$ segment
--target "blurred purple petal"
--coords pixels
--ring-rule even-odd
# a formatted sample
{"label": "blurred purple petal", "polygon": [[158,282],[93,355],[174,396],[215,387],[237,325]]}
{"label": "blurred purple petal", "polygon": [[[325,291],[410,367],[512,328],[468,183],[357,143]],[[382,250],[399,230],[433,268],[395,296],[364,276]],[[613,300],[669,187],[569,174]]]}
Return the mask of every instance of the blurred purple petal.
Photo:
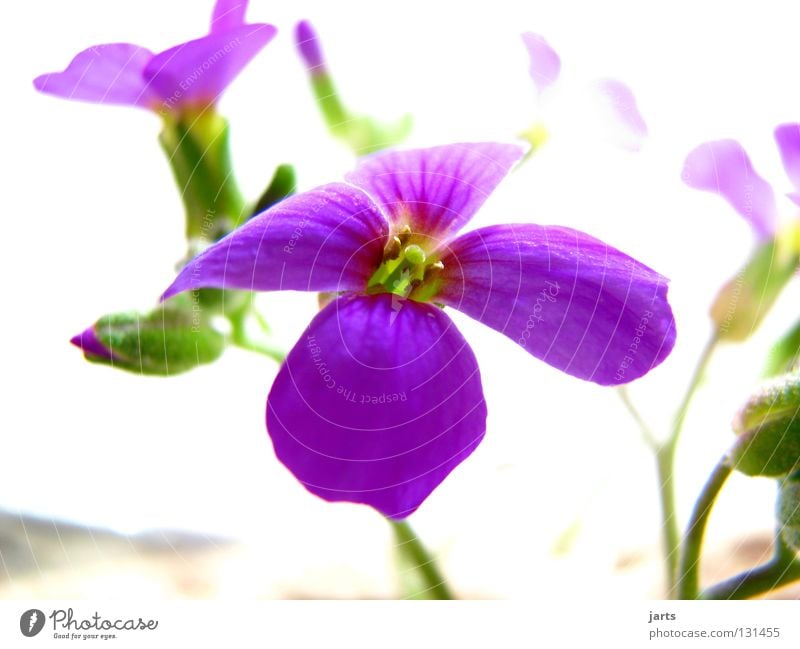
{"label": "blurred purple petal", "polygon": [[104,358],[109,360],[113,360],[113,356],[110,350],[101,343],[97,336],[93,325],[71,339],[71,343],[82,350],[85,356],[92,356]]}
{"label": "blurred purple petal", "polygon": [[124,43],[114,43],[91,47],[77,54],[63,72],[44,74],[34,79],[34,86],[41,92],[65,98],[91,102],[151,107],[159,101],[154,92],[148,87],[143,77],[143,71],[153,56],[152,52],[140,46]]}
{"label": "blurred purple petal", "polygon": [[595,88],[601,107],[601,111],[607,116],[607,120],[611,126],[609,130],[612,138],[619,147],[630,151],[637,151],[641,149],[648,132],[647,126],[638,109],[634,94],[628,86],[618,80],[610,79],[604,79],[595,83]]}
{"label": "blurred purple petal", "polygon": [[666,358],[673,347],[676,333],[673,316],[667,300],[667,280],[643,264],[593,237],[568,228],[531,225],[498,225],[469,232],[450,243],[443,259],[442,289],[435,299],[455,308],[508,336],[536,357],[573,376],[605,385],[623,384],[644,375]]}
{"label": "blurred purple petal", "polygon": [[298,50],[307,68],[313,72],[323,67],[324,63],[324,58],[317,34],[310,22],[306,20],[297,23],[295,31],[295,39]]}
{"label": "blurred purple petal", "polygon": [[407,223],[413,231],[424,233],[430,237],[443,239],[461,229],[477,211],[514,164],[522,157],[524,150],[516,145],[493,143],[469,143],[376,154],[368,158],[346,176],[346,180],[362,188],[375,198],[392,220],[396,228]]}
{"label": "blurred purple petal", "polygon": [[523,41],[528,51],[530,59],[529,73],[540,93],[554,83],[559,77],[561,63],[558,55],[541,35],[530,32],[521,34]]}
{"label": "blurred purple petal", "polygon": [[343,296],[323,309],[313,320],[287,358],[274,383],[267,402],[267,425],[277,456],[309,491],[327,500],[368,504],[393,519],[411,515],[443,479],[478,446],[485,432],[486,410],[476,358],[464,339],[442,309],[385,294],[372,296]]}
{"label": "blurred purple petal", "polygon": [[767,238],[773,236],[776,226],[776,205],[773,191],[770,185],[756,173],[745,150],[737,141],[726,139],[703,143],[688,154],[685,163],[682,176],[684,182],[692,188],[714,192],[726,199],[737,212],[747,220],[759,238]]}
{"label": "blurred purple petal", "polygon": [[273,26],[265,24],[246,24],[230,30],[215,32],[205,37],[180,44],[156,55],[145,68],[144,75],[160,98],[171,105],[204,104],[216,101],[228,86],[255,55],[274,37],[276,30]]}
{"label": "blurred purple petal", "polygon": [[365,289],[369,278],[381,262],[388,233],[388,223],[368,196],[356,188],[340,183],[334,183],[288,198],[252,219],[190,261],[165,293],[164,299],[181,292],[206,287],[273,290],[335,291]]}
{"label": "blurred purple petal", "polygon": [[[778,126],[775,130],[775,137],[786,173],[795,189],[800,190],[800,124],[794,123],[786,123]],[[797,194],[788,195],[793,201],[797,202],[796,198]]]}
{"label": "blurred purple petal", "polygon": [[213,10],[210,29],[210,33],[214,33],[234,29],[244,24],[246,11],[248,6],[248,0],[217,0]]}

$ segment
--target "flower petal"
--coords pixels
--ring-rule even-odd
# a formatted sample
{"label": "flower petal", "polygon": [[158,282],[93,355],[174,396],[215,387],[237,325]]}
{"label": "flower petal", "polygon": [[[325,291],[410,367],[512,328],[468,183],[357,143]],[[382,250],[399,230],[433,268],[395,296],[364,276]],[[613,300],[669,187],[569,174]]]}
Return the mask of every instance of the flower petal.
{"label": "flower petal", "polygon": [[154,94],[148,87],[143,75],[143,71],[154,55],[144,47],[126,43],[115,43],[94,46],[77,54],[64,71],[41,75],[34,80],[34,85],[38,91],[65,98],[100,103],[143,106],[150,107],[155,101]]}
{"label": "flower petal", "polygon": [[112,362],[114,359],[112,352],[101,343],[96,333],[94,325],[74,336],[70,341],[73,345],[81,349],[86,357],[97,357],[106,359]]}
{"label": "flower petal", "polygon": [[459,230],[476,212],[514,164],[522,157],[524,150],[516,145],[493,143],[472,143],[447,145],[430,148],[376,154],[368,158],[346,176],[346,180],[362,188],[375,198],[384,209],[396,226],[408,224],[413,230],[435,238],[445,238]]}
{"label": "flower petal", "polygon": [[605,385],[622,384],[640,377],[662,362],[672,349],[675,338],[674,319],[667,300],[667,280],[656,272],[608,245],[581,232],[561,227],[529,225],[498,225],[470,232],[452,242],[443,260],[441,292],[435,299],[456,308],[511,338],[536,357],[573,376]]}
{"label": "flower petal", "polygon": [[214,33],[233,29],[244,24],[246,11],[248,6],[248,0],[217,0],[212,13],[210,32]]}
{"label": "flower petal", "polygon": [[286,199],[252,219],[190,261],[165,293],[163,299],[184,291],[207,287],[271,290],[339,291],[365,288],[369,278],[380,264],[388,234],[388,224],[372,201],[359,189],[340,183],[333,183]]}
{"label": "flower petal", "polygon": [[640,114],[634,94],[626,84],[614,79],[603,79],[594,83],[594,89],[600,105],[601,113],[605,113],[605,121],[611,125],[609,129],[610,136],[619,147],[631,151],[639,151],[648,133],[647,125]]}
{"label": "flower petal", "polygon": [[310,72],[315,73],[320,73],[325,63],[324,57],[318,36],[312,24],[306,20],[299,21],[295,28],[295,43],[303,61]]}
{"label": "flower petal", "polygon": [[737,141],[726,139],[703,143],[688,154],[686,159],[682,176],[684,182],[692,188],[714,192],[726,199],[737,212],[747,220],[759,238],[767,238],[774,234],[777,216],[774,195],[771,186],[756,173],[745,150]]}
{"label": "flower petal", "polygon": [[288,356],[273,385],[267,402],[267,427],[278,457],[308,490],[326,500],[368,504],[389,517],[402,518],[412,513],[447,475],[477,447],[485,432],[486,409],[475,355],[450,319],[437,307],[383,294],[372,296],[347,296],[337,299],[316,316]]}
{"label": "flower petal", "polygon": [[232,29],[216,31],[205,37],[177,45],[156,55],[145,69],[144,73],[151,86],[162,100],[172,106],[210,103],[216,100],[247,64],[276,34],[275,26],[264,24],[246,24]]}
{"label": "flower petal", "polygon": [[529,73],[540,93],[555,82],[559,76],[561,65],[560,57],[558,55],[542,36],[532,32],[527,32],[522,34],[523,41],[528,51],[530,59]]}
{"label": "flower petal", "polygon": [[[800,191],[800,124],[794,123],[786,123],[778,126],[775,130],[775,137],[786,173],[795,188]],[[794,201],[796,195],[790,195]]]}

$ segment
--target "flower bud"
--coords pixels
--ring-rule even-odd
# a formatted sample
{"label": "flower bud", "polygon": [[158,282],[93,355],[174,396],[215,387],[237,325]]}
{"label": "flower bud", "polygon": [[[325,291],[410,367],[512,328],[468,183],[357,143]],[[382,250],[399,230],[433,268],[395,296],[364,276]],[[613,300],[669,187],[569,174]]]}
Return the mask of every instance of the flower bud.
{"label": "flower bud", "polygon": [[796,270],[800,259],[800,247],[797,242],[800,229],[797,224],[793,225],[779,234],[776,238],[767,240],[760,244],[742,270],[721,289],[711,309],[711,316],[717,327],[718,335],[721,340],[741,341],[747,339],[756,329]]}
{"label": "flower bud", "polygon": [[731,452],[731,459],[735,468],[746,475],[775,477],[784,476],[800,468],[800,373],[793,373],[774,380],[751,397],[736,417],[733,426],[739,437]]}
{"label": "flower bud", "polygon": [[155,375],[172,375],[187,371],[201,364],[212,362],[220,356],[224,348],[224,337],[190,308],[177,308],[173,306],[162,306],[145,315],[130,312],[107,315],[99,319],[94,325],[72,338],[71,343],[82,349],[87,360],[142,374]]}
{"label": "flower bud", "polygon": [[785,373],[800,370],[800,319],[770,350],[764,370],[764,376],[768,378]]}

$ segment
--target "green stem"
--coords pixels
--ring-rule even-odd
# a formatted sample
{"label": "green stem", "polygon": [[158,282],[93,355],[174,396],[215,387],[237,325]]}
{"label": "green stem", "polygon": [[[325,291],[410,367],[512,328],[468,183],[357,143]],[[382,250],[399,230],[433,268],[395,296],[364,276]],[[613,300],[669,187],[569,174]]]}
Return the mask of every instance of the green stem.
{"label": "green stem", "polygon": [[656,437],[649,426],[633,403],[631,399],[626,386],[623,386],[617,389],[617,393],[631,416],[639,427],[643,440],[648,447],[655,451],[658,450],[659,444]]}
{"label": "green stem", "polygon": [[678,580],[676,585],[679,599],[697,599],[699,595],[699,573],[701,553],[706,526],[712,509],[723,485],[732,472],[732,468],[728,462],[727,457],[723,457],[715,467],[696,502],[690,521],[684,541]]}
{"label": "green stem", "polygon": [[786,546],[778,532],[776,536],[774,557],[766,564],[740,574],[713,586],[702,593],[700,597],[704,599],[726,600],[731,599],[746,599],[766,593],[791,583],[800,579],[800,563],[795,552]]}
{"label": "green stem", "polygon": [[436,563],[435,559],[426,548],[406,520],[397,520],[387,519],[393,528],[397,544],[397,550],[403,562],[409,566],[408,570],[414,570],[421,580],[424,587],[421,591],[414,593],[410,598],[417,599],[438,599],[442,600],[455,599]]}
{"label": "green stem", "polygon": [[246,321],[250,306],[247,310],[243,310],[228,314],[228,318],[231,324],[231,330],[230,341],[235,345],[246,350],[262,354],[274,360],[279,364],[284,362],[287,354],[282,348],[273,345],[267,341],[255,341],[248,336],[246,328]]}
{"label": "green stem", "polygon": [[677,515],[674,476],[675,455],[682,428],[692,400],[701,382],[718,342],[716,331],[710,338],[703,350],[694,371],[686,392],[677,411],[670,435],[665,442],[659,445],[656,451],[657,471],[660,488],[660,498],[662,514],[662,530],[669,597],[675,597],[676,591],[680,538],[680,533]]}

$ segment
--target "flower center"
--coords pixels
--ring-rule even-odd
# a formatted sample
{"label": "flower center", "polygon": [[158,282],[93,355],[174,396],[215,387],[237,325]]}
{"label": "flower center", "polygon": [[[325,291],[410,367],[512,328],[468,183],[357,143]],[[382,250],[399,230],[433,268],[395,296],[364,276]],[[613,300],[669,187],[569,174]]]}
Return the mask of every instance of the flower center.
{"label": "flower center", "polygon": [[428,301],[436,294],[438,287],[437,276],[444,266],[441,261],[431,256],[418,244],[409,242],[413,236],[407,225],[401,232],[391,238],[384,251],[383,261],[367,283],[367,294],[389,293],[403,297],[409,297],[417,301]]}

